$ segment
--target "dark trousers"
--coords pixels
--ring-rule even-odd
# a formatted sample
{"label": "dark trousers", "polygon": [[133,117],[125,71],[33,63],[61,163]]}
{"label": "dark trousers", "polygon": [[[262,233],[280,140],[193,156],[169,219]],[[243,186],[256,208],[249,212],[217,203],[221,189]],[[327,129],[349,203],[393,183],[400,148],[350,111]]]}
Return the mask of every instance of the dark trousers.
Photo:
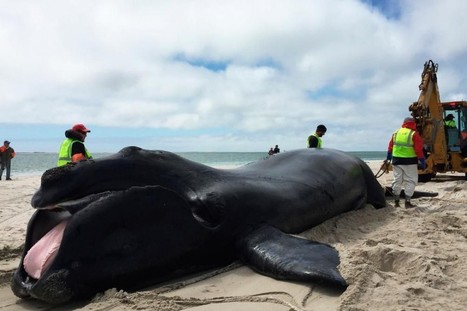
{"label": "dark trousers", "polygon": [[11,161],[1,162],[0,174],[0,178],[1,178],[6,167],[6,179],[9,179],[10,177],[11,165]]}

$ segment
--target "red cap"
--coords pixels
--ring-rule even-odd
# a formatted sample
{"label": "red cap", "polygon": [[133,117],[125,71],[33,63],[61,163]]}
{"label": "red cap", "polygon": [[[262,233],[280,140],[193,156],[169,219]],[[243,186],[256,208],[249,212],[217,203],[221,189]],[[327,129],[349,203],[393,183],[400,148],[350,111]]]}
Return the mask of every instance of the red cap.
{"label": "red cap", "polygon": [[83,124],[75,124],[72,128],[72,130],[85,133],[90,132],[92,132],[86,128]]}

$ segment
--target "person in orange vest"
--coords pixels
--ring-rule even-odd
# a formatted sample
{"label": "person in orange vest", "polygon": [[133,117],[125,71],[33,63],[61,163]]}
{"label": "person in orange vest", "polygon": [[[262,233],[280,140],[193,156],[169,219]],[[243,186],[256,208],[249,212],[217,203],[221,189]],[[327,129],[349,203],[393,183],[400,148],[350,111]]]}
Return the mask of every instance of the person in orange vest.
{"label": "person in orange vest", "polygon": [[82,124],[75,124],[72,128],[66,131],[65,134],[66,139],[62,143],[60,147],[58,159],[57,166],[62,166],[72,162],[77,162],[82,160],[91,159],[92,157],[86,148],[84,144],[87,134],[91,131]]}
{"label": "person in orange vest", "polygon": [[2,178],[3,172],[6,167],[6,180],[11,180],[10,176],[11,170],[11,159],[15,157],[15,153],[14,149],[10,147],[10,142],[7,140],[5,140],[3,146],[0,147],[0,158],[1,162],[0,173],[0,181]]}
{"label": "person in orange vest", "polygon": [[425,169],[426,167],[425,159],[423,151],[423,140],[416,130],[416,124],[413,118],[407,117],[409,118],[405,118],[401,128],[394,132],[388,145],[387,160],[392,162],[394,178],[392,185],[392,189],[395,197],[395,207],[400,207],[399,203],[401,190],[404,183],[405,183],[405,208],[411,208],[416,206],[410,202],[418,182],[418,163],[420,162],[421,169]]}

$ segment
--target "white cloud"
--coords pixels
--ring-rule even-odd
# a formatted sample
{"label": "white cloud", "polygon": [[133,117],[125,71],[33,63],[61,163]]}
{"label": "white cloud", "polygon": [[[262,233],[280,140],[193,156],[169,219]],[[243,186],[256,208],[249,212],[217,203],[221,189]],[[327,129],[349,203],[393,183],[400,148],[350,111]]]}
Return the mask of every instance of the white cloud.
{"label": "white cloud", "polygon": [[[288,149],[303,147],[305,138],[320,123],[327,124],[326,146],[349,150],[385,150],[388,136],[408,113],[408,105],[417,99],[423,63],[430,58],[439,63],[438,76],[442,100],[465,99],[467,42],[462,39],[467,22],[463,17],[467,4],[461,1],[400,1],[400,19],[388,18],[379,11],[358,1],[317,0],[268,1],[264,0],[236,1],[42,1],[0,1],[0,46],[0,104],[3,122],[69,125],[78,122],[91,123],[94,127],[151,128],[155,130],[196,131],[183,145],[188,150],[227,150],[226,144],[235,150],[265,150],[277,143]],[[167,148],[174,147],[172,143],[165,141]],[[167,139],[177,140],[174,134]],[[209,68],[209,63],[220,68]]]}

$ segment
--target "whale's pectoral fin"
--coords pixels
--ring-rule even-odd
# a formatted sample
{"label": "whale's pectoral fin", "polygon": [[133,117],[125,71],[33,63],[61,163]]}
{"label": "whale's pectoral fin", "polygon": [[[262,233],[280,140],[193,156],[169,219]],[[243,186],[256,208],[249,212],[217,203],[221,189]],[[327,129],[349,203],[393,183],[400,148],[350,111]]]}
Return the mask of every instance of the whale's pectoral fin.
{"label": "whale's pectoral fin", "polygon": [[340,262],[338,252],[332,247],[328,245],[300,238],[286,234],[275,228],[269,226],[265,226],[252,232],[237,242],[237,247],[240,253],[240,256],[244,263],[259,273],[278,279],[298,281],[306,281],[321,282],[333,286],[346,287],[347,283],[340,274],[337,268]]}

